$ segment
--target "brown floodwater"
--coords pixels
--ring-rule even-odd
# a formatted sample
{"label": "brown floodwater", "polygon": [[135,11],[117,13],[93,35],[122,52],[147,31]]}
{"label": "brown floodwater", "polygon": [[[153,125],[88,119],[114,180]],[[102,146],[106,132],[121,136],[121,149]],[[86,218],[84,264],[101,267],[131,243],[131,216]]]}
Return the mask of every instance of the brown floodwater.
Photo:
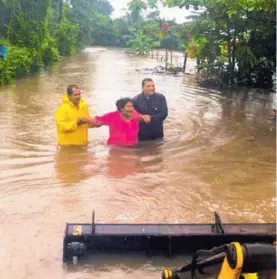
{"label": "brown floodwater", "polygon": [[[115,258],[105,256],[95,259],[91,265],[67,269],[62,265],[62,241],[66,222],[88,222],[94,208],[97,222],[120,223],[159,222],[166,223],[191,222],[195,223],[213,222],[213,210],[218,211],[225,222],[276,222],[276,195],[275,191],[276,171],[276,133],[275,122],[270,115],[275,104],[275,94],[260,90],[245,90],[225,92],[204,89],[198,86],[192,75],[180,76],[151,75],[134,69],[156,66],[155,60],[134,56],[117,49],[89,48],[77,55],[64,59],[46,72],[19,80],[16,84],[0,88],[0,157],[1,161],[0,184],[0,277],[4,279],[14,278],[18,279],[33,278],[45,279],[72,278],[160,278],[160,271],[164,265],[175,265],[174,261],[166,263],[162,258],[152,259],[119,256]],[[104,127],[89,130],[89,145],[87,149],[59,150],[56,145],[55,110],[61,101],[62,94],[69,83],[79,83],[92,115],[98,115],[115,109],[115,102],[119,97],[132,96],[140,92],[141,80],[149,76],[153,78],[158,92],[164,93],[168,101],[169,115],[165,122],[165,138],[163,143],[147,143],[134,150],[130,149],[110,150],[105,144],[109,130]],[[188,72],[193,73],[194,61],[189,61]]]}

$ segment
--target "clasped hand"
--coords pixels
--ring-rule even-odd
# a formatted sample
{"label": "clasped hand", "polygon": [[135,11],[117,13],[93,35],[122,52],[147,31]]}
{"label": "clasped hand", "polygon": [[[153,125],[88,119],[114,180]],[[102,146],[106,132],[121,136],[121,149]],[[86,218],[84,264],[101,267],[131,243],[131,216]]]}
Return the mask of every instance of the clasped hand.
{"label": "clasped hand", "polygon": [[150,123],[151,121],[151,116],[149,115],[142,115],[142,118],[145,123]]}
{"label": "clasped hand", "polygon": [[85,118],[80,118],[77,120],[77,124],[78,126],[84,124],[88,124],[89,123],[89,119]]}

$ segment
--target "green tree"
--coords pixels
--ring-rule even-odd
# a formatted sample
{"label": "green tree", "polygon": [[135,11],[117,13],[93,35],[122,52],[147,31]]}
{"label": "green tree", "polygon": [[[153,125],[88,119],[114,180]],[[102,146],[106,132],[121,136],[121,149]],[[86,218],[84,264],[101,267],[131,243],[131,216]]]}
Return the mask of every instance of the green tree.
{"label": "green tree", "polygon": [[235,1],[229,0],[165,0],[164,3],[172,8],[174,6],[198,9],[202,7],[202,12],[198,15],[194,17],[190,25],[190,31],[194,37],[189,47],[192,54],[194,48],[197,58],[199,71],[204,72],[209,76],[216,76],[225,83],[233,84],[234,82],[267,86],[272,85],[272,76],[276,66],[276,46],[275,39],[276,29],[275,25],[276,3],[272,0],[267,1],[257,0],[239,0]]}
{"label": "green tree", "polygon": [[128,6],[128,8],[131,13],[132,25],[138,24],[142,21],[141,12],[142,9],[146,9],[147,7],[144,1],[140,0],[132,0],[127,4]]}

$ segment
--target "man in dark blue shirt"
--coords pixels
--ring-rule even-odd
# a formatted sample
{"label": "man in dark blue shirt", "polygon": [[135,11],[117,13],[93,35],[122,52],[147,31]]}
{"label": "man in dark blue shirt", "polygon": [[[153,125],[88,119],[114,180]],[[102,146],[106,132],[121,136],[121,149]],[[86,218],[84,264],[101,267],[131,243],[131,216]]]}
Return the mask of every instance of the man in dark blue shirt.
{"label": "man in dark blue shirt", "polygon": [[149,78],[145,78],[142,82],[142,92],[133,98],[133,103],[136,111],[143,115],[144,121],[140,123],[138,137],[140,141],[152,140],[156,139],[160,139],[164,137],[163,128],[163,121],[167,118],[168,114],[167,102],[165,96],[162,94],[155,92],[155,86],[153,80]]}

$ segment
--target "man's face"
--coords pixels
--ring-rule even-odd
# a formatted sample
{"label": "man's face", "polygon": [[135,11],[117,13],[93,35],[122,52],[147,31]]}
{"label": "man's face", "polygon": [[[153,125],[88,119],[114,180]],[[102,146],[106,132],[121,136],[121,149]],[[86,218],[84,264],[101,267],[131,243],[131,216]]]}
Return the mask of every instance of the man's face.
{"label": "man's face", "polygon": [[81,93],[79,88],[73,88],[72,90],[73,92],[71,96],[69,96],[70,101],[76,106],[80,104],[79,103],[81,98]]}
{"label": "man's face", "polygon": [[153,81],[146,81],[144,84],[143,89],[142,87],[143,93],[146,96],[152,96],[155,92],[155,86]]}

